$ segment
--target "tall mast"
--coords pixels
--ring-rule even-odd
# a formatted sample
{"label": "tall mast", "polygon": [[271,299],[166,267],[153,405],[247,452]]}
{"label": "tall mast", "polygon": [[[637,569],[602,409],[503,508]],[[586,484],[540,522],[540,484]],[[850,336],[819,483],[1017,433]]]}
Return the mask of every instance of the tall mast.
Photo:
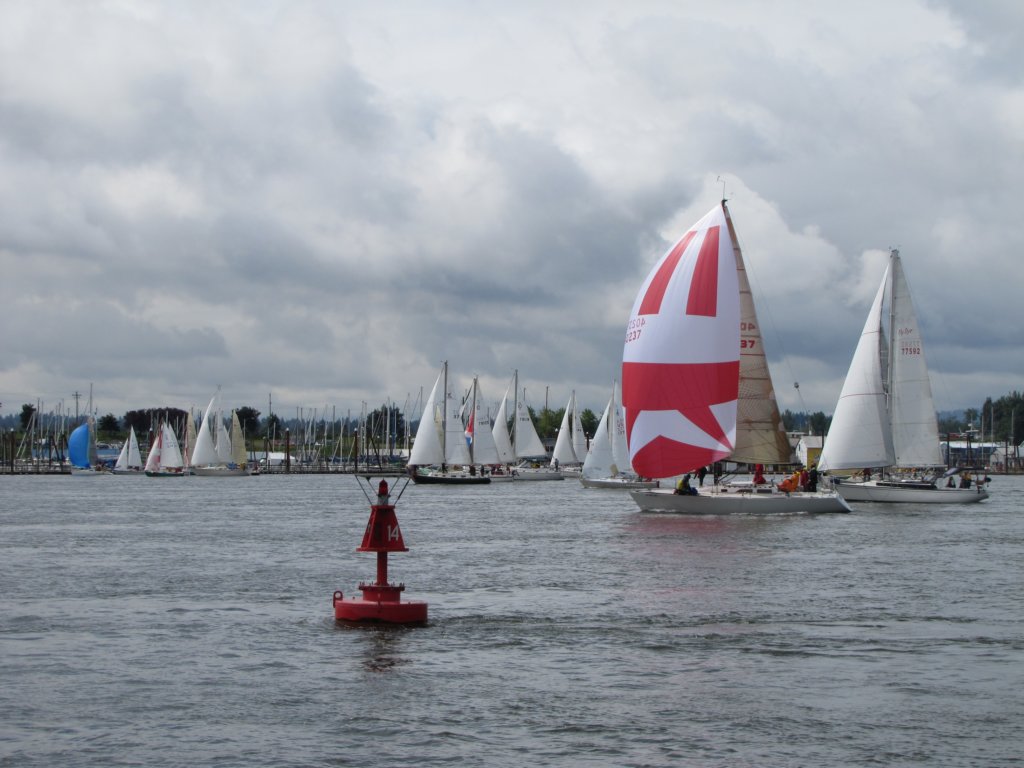
{"label": "tall mast", "polygon": [[514,458],[518,458],[517,444],[518,430],[518,412],[519,400],[518,377],[518,370],[514,369],[514,414],[513,423],[512,446]]}
{"label": "tall mast", "polygon": [[891,248],[890,255],[889,276],[887,288],[889,309],[889,316],[887,332],[887,366],[885,380],[886,401],[891,414],[893,393],[892,390],[893,381],[894,343],[895,317],[896,309],[894,305],[895,285],[895,267],[898,256],[898,250]]}
{"label": "tall mast", "polygon": [[448,363],[444,360],[443,365],[442,420],[441,438],[442,448],[442,466],[444,466],[447,456],[446,442],[447,426],[447,411],[448,389],[447,379]]}

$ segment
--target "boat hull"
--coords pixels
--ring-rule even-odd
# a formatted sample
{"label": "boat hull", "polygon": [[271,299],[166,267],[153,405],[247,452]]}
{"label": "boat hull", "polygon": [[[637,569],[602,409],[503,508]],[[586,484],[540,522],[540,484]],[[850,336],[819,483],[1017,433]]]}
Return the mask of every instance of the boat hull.
{"label": "boat hull", "polygon": [[666,512],[691,515],[723,515],[738,514],[745,515],[811,513],[846,513],[852,511],[845,499],[836,493],[820,492],[808,492],[792,493],[729,491],[718,489],[703,491],[695,495],[675,494],[673,490],[665,488],[634,490],[629,493],[643,512]]}
{"label": "boat hull", "polygon": [[240,467],[219,467],[215,466],[199,467],[191,467],[193,474],[198,476],[209,477],[228,477],[247,476],[251,474],[247,469]]}
{"label": "boat hull", "polygon": [[636,489],[651,489],[659,487],[658,481],[641,481],[636,479],[618,478],[611,477],[607,478],[592,478],[580,477],[581,484],[586,488],[611,489],[623,489],[627,490]]}
{"label": "boat hull", "polygon": [[858,502],[907,503],[938,504],[955,504],[976,503],[988,498],[989,494],[983,487],[977,486],[969,488],[945,488],[934,486],[927,487],[895,484],[880,484],[876,481],[856,482],[836,482],[835,488],[846,501]]}
{"label": "boat hull", "polygon": [[489,484],[492,479],[488,476],[463,472],[447,472],[418,470],[412,477],[413,481],[418,484],[466,485],[476,485]]}
{"label": "boat hull", "polygon": [[564,476],[560,470],[556,470],[548,467],[533,467],[515,466],[513,470],[514,479],[518,481],[543,481],[564,480]]}

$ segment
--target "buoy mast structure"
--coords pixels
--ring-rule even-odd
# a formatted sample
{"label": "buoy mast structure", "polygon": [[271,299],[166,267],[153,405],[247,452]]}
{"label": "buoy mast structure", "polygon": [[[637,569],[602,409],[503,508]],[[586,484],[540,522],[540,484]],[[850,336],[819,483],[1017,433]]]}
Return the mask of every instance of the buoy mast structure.
{"label": "buoy mast structure", "polygon": [[377,552],[376,580],[372,583],[361,582],[357,587],[362,593],[362,597],[345,598],[340,590],[334,593],[333,602],[336,620],[354,622],[379,622],[401,624],[427,623],[427,603],[422,601],[401,601],[401,594],[405,589],[404,583],[394,584],[388,583],[388,553],[393,552],[407,552],[397,518],[394,505],[390,503],[390,497],[387,481],[382,479],[378,487],[377,504],[371,504],[370,516],[360,546],[356,548],[356,552]]}

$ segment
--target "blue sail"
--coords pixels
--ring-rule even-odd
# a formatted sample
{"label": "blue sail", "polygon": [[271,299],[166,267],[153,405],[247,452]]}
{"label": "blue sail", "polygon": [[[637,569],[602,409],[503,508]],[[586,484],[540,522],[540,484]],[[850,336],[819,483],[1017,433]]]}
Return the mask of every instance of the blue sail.
{"label": "blue sail", "polygon": [[90,440],[88,421],[73,430],[68,439],[68,457],[72,466],[80,468],[90,468],[89,454]]}

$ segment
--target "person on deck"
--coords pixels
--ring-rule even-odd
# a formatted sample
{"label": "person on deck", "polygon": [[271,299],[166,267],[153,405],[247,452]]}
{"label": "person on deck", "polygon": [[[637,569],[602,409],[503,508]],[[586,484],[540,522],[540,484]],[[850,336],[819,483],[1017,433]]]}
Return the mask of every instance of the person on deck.
{"label": "person on deck", "polygon": [[699,486],[703,487],[703,482],[708,472],[707,467],[702,465],[697,471],[697,475]]}
{"label": "person on deck", "polygon": [[817,492],[818,474],[816,464],[811,466],[808,472],[808,481],[806,490],[810,492]]}
{"label": "person on deck", "polygon": [[697,490],[690,485],[691,475],[688,473],[677,482],[677,486],[675,492],[676,495],[697,495]]}
{"label": "person on deck", "polygon": [[763,473],[764,469],[763,464],[755,464],[753,482],[756,485],[761,485],[766,484],[766,480]]}

